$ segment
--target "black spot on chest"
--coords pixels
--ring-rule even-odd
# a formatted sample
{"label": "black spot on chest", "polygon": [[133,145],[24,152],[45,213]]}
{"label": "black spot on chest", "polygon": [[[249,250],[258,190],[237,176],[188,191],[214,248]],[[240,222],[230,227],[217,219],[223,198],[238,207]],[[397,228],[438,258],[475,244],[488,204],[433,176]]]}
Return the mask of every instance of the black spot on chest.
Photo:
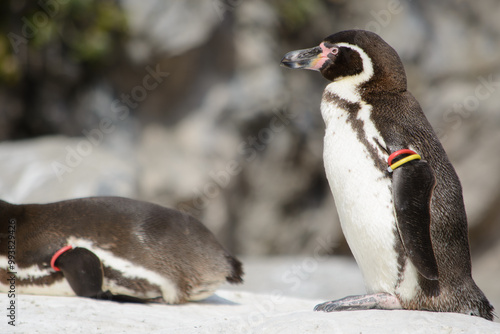
{"label": "black spot on chest", "polygon": [[[387,165],[386,161],[379,156],[377,152],[377,148],[369,141],[365,129],[365,122],[358,118],[358,114],[361,109],[361,104],[358,102],[351,102],[342,98],[335,94],[330,92],[325,92],[324,99],[329,103],[335,104],[339,108],[345,110],[348,114],[347,121],[355,132],[359,141],[364,145],[368,154],[367,158],[371,158],[375,167],[384,173],[388,178],[389,176],[386,171]],[[383,150],[387,150],[378,142],[377,138],[372,138]]]}

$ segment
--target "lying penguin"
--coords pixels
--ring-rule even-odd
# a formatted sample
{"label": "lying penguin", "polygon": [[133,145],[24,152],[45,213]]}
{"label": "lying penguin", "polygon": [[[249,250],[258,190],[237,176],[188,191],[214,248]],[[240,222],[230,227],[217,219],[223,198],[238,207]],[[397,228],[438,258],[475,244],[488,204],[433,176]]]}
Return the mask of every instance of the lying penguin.
{"label": "lying penguin", "polygon": [[14,286],[16,293],[61,295],[72,295],[123,302],[143,302],[156,301],[174,304],[204,299],[212,294],[223,282],[242,283],[242,263],[227,252],[217,241],[212,233],[200,222],[187,214],[150,203],[119,197],[91,197],[46,204],[15,205],[0,200],[0,291],[7,292]]}

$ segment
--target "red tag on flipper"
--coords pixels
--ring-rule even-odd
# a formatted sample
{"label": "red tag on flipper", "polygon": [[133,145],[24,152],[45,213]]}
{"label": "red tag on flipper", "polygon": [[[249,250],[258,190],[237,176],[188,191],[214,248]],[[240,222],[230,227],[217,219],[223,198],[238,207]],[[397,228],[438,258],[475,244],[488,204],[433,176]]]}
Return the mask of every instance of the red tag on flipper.
{"label": "red tag on flipper", "polygon": [[73,247],[70,245],[68,245],[58,250],[53,256],[50,263],[51,267],[56,271],[60,271],[60,269],[59,268],[55,266],[55,262],[59,256],[63,254],[65,252],[72,249]]}

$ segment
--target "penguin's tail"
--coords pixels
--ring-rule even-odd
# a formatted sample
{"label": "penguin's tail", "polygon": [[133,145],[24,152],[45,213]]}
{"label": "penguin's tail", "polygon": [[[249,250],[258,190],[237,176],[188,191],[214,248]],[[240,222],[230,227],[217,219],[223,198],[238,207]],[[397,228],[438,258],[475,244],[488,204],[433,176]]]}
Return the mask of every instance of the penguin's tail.
{"label": "penguin's tail", "polygon": [[478,315],[488,320],[493,321],[495,317],[498,318],[498,315],[497,315],[493,306],[486,298],[483,293],[480,305],[477,309]]}
{"label": "penguin's tail", "polygon": [[244,281],[242,277],[244,273],[243,270],[243,266],[241,262],[237,259],[234,257],[230,255],[226,255],[227,260],[230,265],[231,269],[230,275],[226,276],[227,283],[228,282],[234,284],[240,284]]}

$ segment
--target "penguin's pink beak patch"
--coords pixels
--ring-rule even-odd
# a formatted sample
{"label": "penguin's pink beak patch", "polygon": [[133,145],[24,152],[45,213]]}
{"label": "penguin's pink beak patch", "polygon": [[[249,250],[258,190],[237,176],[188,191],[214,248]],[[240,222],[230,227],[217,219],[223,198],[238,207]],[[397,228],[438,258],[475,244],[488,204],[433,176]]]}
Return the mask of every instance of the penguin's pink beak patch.
{"label": "penguin's pink beak patch", "polygon": [[323,41],[319,46],[308,49],[299,50],[288,52],[283,58],[280,65],[286,67],[296,69],[307,69],[311,70],[320,71],[324,67],[326,62],[332,61],[338,52],[337,46],[327,47]]}

